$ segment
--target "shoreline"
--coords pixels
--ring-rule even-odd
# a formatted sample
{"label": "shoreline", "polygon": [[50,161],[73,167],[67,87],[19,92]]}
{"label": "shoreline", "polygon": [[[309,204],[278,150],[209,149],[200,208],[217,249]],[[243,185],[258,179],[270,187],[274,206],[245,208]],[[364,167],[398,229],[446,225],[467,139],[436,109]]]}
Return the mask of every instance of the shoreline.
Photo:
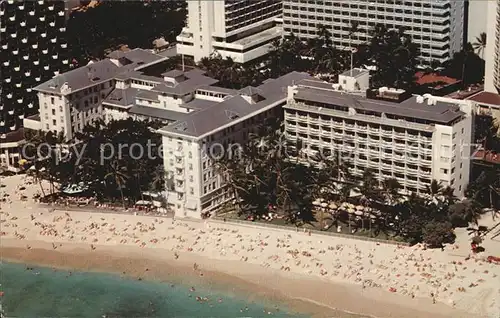
{"label": "shoreline", "polygon": [[[330,317],[333,309],[378,317],[414,318],[419,317],[500,317],[500,267],[485,260],[487,255],[500,255],[500,240],[487,239],[483,244],[487,252],[475,255],[470,253],[470,237],[465,229],[456,229],[457,241],[441,250],[427,249],[420,245],[410,246],[390,245],[350,238],[315,234],[244,224],[231,224],[210,219],[204,222],[139,215],[64,210],[41,206],[31,199],[37,193],[38,185],[25,176],[17,175],[0,180],[5,186],[0,188],[0,194],[5,201],[0,206],[0,258],[51,266],[118,273],[126,272],[133,277],[170,280],[177,275],[184,285],[200,281],[199,275],[192,270],[196,262],[205,273],[203,280],[230,292],[239,291],[250,296],[255,293],[264,299],[279,299],[301,312],[315,312],[317,317]],[[480,225],[492,226],[493,220],[482,219]],[[152,270],[144,274],[146,267]]]}
{"label": "shoreline", "polygon": [[[23,241],[2,238],[0,253],[2,261],[27,264],[69,270],[110,273],[131,278],[177,283],[207,286],[216,290],[245,297],[249,301],[266,301],[285,305],[290,311],[317,317],[371,317],[375,318],[394,317],[402,318],[451,317],[470,317],[470,314],[464,313],[442,304],[433,304],[426,299],[420,299],[409,302],[399,295],[392,295],[387,299],[388,292],[372,289],[363,289],[341,283],[325,281],[300,275],[294,277],[275,270],[263,271],[261,267],[235,261],[220,261],[182,252],[176,260],[171,251],[165,250],[160,253],[136,247],[129,247],[96,245],[96,250],[90,252],[85,244],[73,243],[64,243],[55,251],[48,242],[38,241]],[[193,263],[198,263],[203,277],[193,270]],[[26,249],[26,244],[30,245],[31,249]]]}

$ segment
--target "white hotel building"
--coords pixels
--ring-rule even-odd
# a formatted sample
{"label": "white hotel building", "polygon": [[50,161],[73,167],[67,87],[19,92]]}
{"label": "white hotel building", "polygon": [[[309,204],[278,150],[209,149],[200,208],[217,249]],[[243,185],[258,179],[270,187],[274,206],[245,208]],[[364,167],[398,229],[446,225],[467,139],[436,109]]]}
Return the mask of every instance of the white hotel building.
{"label": "white hotel building", "polygon": [[215,164],[218,153],[223,149],[218,145],[223,145],[225,151],[237,151],[237,144],[244,144],[248,139],[250,133],[268,117],[280,116],[287,97],[286,91],[287,87],[304,79],[312,79],[308,74],[293,72],[278,78],[269,80],[257,87],[250,87],[240,90],[231,90],[214,87],[197,91],[194,100],[187,104],[196,103],[200,110],[185,115],[184,119],[178,121],[159,130],[163,137],[164,165],[173,182],[173,187],[169,188],[167,201],[178,217],[200,218],[202,214],[217,210],[223,203],[233,199],[233,192],[225,182],[224,178],[217,170]]}
{"label": "white hotel building", "polygon": [[367,168],[372,169],[378,179],[396,178],[404,188],[405,192],[423,193],[434,178],[444,186],[451,186],[455,191],[455,195],[461,198],[469,181],[470,157],[470,146],[473,123],[473,115],[472,106],[467,102],[429,96],[415,96],[400,102],[386,101],[397,96],[400,91],[383,89],[374,93],[385,100],[376,100],[335,91],[328,83],[304,80],[299,84],[288,88],[288,104],[284,106],[286,138],[292,141],[301,140],[307,147],[307,152],[313,154],[324,149],[341,154],[342,159],[354,175],[361,175]]}
{"label": "white hotel building", "polygon": [[281,16],[282,12],[282,1],[272,0],[247,1],[235,0],[215,1],[208,0],[188,1],[188,15],[186,21],[186,25],[177,37],[177,53],[193,57],[196,62],[216,52],[223,57],[231,57],[235,62],[244,63],[259,58],[267,54],[272,45],[272,41],[282,36]]}
{"label": "white hotel building", "polygon": [[422,62],[429,63],[433,60],[443,62],[452,57],[453,53],[461,50],[463,46],[464,22],[465,7],[464,1],[446,0],[307,0],[283,0],[283,25],[285,34],[293,33],[302,39],[316,38],[318,26],[323,25],[327,27],[332,34],[332,39],[335,46],[348,49],[350,45],[349,34],[352,22],[358,22],[358,31],[353,34],[351,38],[353,45],[367,42],[370,38],[369,33],[376,24],[382,24],[391,29],[405,28],[408,34],[412,36],[414,42],[420,47]]}
{"label": "white hotel building", "polygon": [[492,93],[499,93],[500,87],[500,0],[490,0],[488,3],[488,10],[486,19],[487,23],[487,39],[486,48],[483,53],[485,61],[485,80],[484,85],[485,91]]}

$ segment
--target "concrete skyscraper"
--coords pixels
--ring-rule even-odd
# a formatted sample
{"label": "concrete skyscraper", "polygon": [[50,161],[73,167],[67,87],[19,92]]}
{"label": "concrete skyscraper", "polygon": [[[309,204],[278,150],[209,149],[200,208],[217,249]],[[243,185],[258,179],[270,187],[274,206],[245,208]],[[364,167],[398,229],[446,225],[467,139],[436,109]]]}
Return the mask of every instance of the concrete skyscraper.
{"label": "concrete skyscraper", "polygon": [[272,41],[282,36],[281,18],[282,12],[282,1],[270,0],[256,1],[227,0],[223,1],[188,1],[188,16],[186,20],[186,25],[177,39],[177,46],[178,54],[193,56],[195,61],[208,56],[215,52],[219,53],[222,57],[230,57],[237,62],[244,63],[266,55],[270,49]]}
{"label": "concrete skyscraper", "polygon": [[[318,26],[324,24],[331,32],[334,45],[340,48],[349,48],[351,40],[353,45],[366,42],[370,39],[369,32],[376,24],[382,24],[392,29],[404,28],[408,34],[412,36],[414,43],[418,44],[421,54],[422,62],[427,64],[434,60],[444,62],[463,48],[464,22],[465,6],[463,1],[441,0],[414,0],[410,1],[388,0],[333,0],[329,1],[317,0],[284,0],[283,13],[284,29],[287,34],[293,33],[301,39],[316,38]],[[353,22],[358,24],[357,31],[349,36]]]}

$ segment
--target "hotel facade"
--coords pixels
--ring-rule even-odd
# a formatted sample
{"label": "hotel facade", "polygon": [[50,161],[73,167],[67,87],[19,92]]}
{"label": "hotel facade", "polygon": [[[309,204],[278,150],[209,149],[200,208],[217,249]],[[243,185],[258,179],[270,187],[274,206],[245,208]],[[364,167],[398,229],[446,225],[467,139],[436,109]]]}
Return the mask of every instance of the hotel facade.
{"label": "hotel facade", "polygon": [[484,50],[485,68],[485,77],[484,88],[486,92],[495,93],[499,93],[500,87],[500,0],[492,0],[488,2],[488,10],[486,19],[487,21],[487,29],[486,27],[487,38],[486,49]]}
{"label": "hotel facade", "polygon": [[218,53],[224,58],[229,57],[239,63],[245,63],[266,55],[271,47],[274,40],[282,37],[281,17],[282,13],[282,1],[272,0],[248,1],[235,0],[215,1],[188,1],[188,15],[186,19],[186,25],[177,37],[177,53],[183,55],[192,56],[197,63],[204,57],[208,57],[214,53]]}
{"label": "hotel facade", "polygon": [[315,81],[303,81],[299,84],[288,88],[288,101],[284,108],[285,132],[287,140],[294,142],[300,140],[307,148],[306,152],[311,155],[325,150],[340,154],[342,163],[348,166],[353,174],[360,176],[367,169],[371,169],[379,181],[391,178],[398,180],[406,193],[423,194],[434,178],[445,187],[450,185],[455,191],[455,195],[462,198],[469,178],[473,117],[472,105],[468,102],[430,96],[414,96],[402,101],[387,101],[403,93],[385,88],[374,92],[374,97],[380,99],[370,99],[340,92],[331,88],[331,84]]}
{"label": "hotel facade", "polygon": [[[286,35],[292,33],[302,39],[316,38],[318,26],[322,25],[327,27],[331,33],[333,43],[336,47],[348,49],[353,46],[370,41],[370,32],[376,24],[382,24],[391,29],[397,29],[404,28],[418,46],[421,52],[421,63],[428,64],[434,60],[443,63],[452,57],[453,53],[460,51],[463,45],[465,6],[464,1],[442,0],[341,0],[283,0],[283,26]],[[358,24],[357,31],[350,35],[351,26],[353,22]]]}

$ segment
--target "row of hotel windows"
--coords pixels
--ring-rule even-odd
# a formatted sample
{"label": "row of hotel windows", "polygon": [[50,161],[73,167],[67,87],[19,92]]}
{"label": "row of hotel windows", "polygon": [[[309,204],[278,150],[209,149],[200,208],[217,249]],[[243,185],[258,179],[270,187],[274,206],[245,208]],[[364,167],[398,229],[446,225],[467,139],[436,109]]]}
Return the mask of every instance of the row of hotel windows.
{"label": "row of hotel windows", "polygon": [[[367,0],[355,1],[335,1],[333,2],[329,1],[311,0],[307,1],[301,0],[286,0],[292,3],[304,4],[304,3],[316,5],[320,6],[324,5],[328,7],[335,7],[352,8],[367,9],[366,4],[368,2]],[[445,2],[433,1],[433,0],[425,2],[423,1],[408,1],[390,0],[386,0],[380,3],[382,5],[390,5],[411,7],[415,7],[420,8],[420,7],[429,8],[433,7],[436,8],[449,8],[450,4]],[[370,1],[368,8],[368,10],[375,10],[374,5],[378,5],[376,2]]]}
{"label": "row of hotel windows", "polygon": [[[323,103],[303,100],[296,98],[296,101],[306,104],[308,106],[314,106],[318,107],[347,113],[349,111],[349,107],[345,106]],[[387,119],[398,120],[414,123],[426,125],[431,125],[436,123],[436,122],[419,118],[396,115],[392,114],[384,113]],[[355,109],[356,113],[360,115],[364,115],[369,116],[382,118],[382,112],[371,111],[367,111],[362,109]],[[352,120],[345,120],[345,125],[354,125],[356,121]],[[308,114],[303,112],[298,112],[297,115],[301,116],[305,116]],[[318,119],[317,116],[309,115],[309,118],[314,119]],[[293,112],[287,112],[288,115],[293,115]],[[342,124],[341,120],[338,124]],[[329,118],[324,120],[330,120]]]}
{"label": "row of hotel windows", "polygon": [[[324,14],[343,15],[347,15],[355,17],[359,16],[363,18],[375,18],[375,14],[369,13],[368,14],[363,12],[359,13],[354,11],[343,11],[327,9],[311,7],[303,7],[284,5],[284,10],[295,10],[301,12],[306,12]],[[417,9],[413,10],[406,9],[404,10],[399,8],[395,9],[390,7],[385,8],[383,7],[378,7],[377,9],[373,8],[368,9],[367,12],[373,12],[377,11],[381,13],[390,13],[388,14],[396,13],[400,15],[404,14],[416,16],[433,17],[444,17],[449,16],[449,11],[445,11],[440,13],[436,12],[422,11]],[[378,14],[377,17],[381,19],[387,18],[387,16]],[[367,8],[359,8],[361,11]]]}

